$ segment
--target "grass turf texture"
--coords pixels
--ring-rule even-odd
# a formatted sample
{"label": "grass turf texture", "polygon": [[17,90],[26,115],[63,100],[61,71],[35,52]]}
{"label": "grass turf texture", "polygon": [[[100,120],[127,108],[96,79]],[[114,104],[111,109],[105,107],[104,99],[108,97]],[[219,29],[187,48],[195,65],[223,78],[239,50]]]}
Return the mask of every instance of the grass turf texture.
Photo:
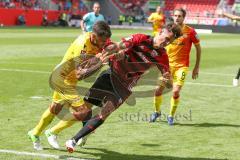
{"label": "grass turf texture", "polygon": [[[240,64],[239,55],[240,39],[239,35],[227,34],[200,35],[203,51],[199,79],[195,81],[191,80],[191,72],[188,74],[186,84],[181,93],[181,99],[179,107],[177,111],[178,116],[176,123],[173,127],[169,127],[166,122],[166,118],[163,116],[161,121],[153,124],[148,123],[149,116],[153,110],[152,104],[153,98],[149,96],[145,98],[137,98],[137,104],[133,106],[124,105],[109,117],[109,119],[97,130],[95,134],[91,135],[87,144],[86,149],[77,148],[76,152],[70,155],[65,150],[64,145],[65,141],[73,136],[81,126],[79,122],[59,135],[59,141],[63,150],[52,150],[48,144],[44,135],[41,136],[42,143],[45,148],[45,151],[37,152],[32,149],[32,145],[26,135],[27,131],[34,127],[38,121],[41,115],[51,101],[52,92],[48,85],[48,79],[51,71],[57,63],[59,63],[69,45],[80,33],[80,29],[44,28],[4,28],[0,30],[0,87],[0,149],[23,151],[59,155],[63,160],[67,156],[71,156],[76,158],[121,160],[124,159],[136,159],[143,160],[147,159],[178,160],[211,160],[230,159],[235,160],[240,158],[239,150],[240,146],[239,137],[240,137],[239,108],[240,100],[239,87],[231,87],[233,79]],[[151,33],[149,31],[137,30],[113,30],[113,40],[118,41],[122,37],[138,32],[143,33]],[[43,159],[38,157],[0,153],[0,159]],[[168,114],[170,98],[171,94],[164,94],[163,104],[162,109],[163,113]],[[142,85],[135,90],[141,91],[150,90],[155,87],[151,85]],[[191,56],[191,64],[194,65],[195,57],[195,49]],[[58,119],[55,119],[51,126],[57,123]],[[30,98],[34,96],[38,96],[41,98]],[[83,83],[89,86],[91,83]]]}

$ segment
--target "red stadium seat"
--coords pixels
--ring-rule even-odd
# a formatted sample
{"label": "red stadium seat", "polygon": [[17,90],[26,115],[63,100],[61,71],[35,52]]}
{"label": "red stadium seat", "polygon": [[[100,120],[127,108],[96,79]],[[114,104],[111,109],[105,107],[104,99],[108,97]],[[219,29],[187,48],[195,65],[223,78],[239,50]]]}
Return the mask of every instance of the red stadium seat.
{"label": "red stadium seat", "polygon": [[218,4],[219,4],[220,0],[210,0],[212,1],[206,0],[165,0],[165,11],[171,11],[173,9],[182,7],[181,8],[187,9],[188,13],[187,15],[189,16],[192,15],[196,15],[196,13],[199,13],[199,16],[204,16],[204,14],[203,14],[205,11],[212,12],[214,13],[217,8]]}

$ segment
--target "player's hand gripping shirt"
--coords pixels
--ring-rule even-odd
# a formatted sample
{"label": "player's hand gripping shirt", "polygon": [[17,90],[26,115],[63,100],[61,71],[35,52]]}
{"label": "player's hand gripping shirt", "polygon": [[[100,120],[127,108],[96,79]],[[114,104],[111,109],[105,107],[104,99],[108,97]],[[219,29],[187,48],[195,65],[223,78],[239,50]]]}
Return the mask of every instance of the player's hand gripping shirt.
{"label": "player's hand gripping shirt", "polygon": [[60,64],[59,63],[53,72],[54,79],[52,80],[54,81],[60,85],[68,85],[75,86],[78,80],[76,76],[76,69],[75,71],[76,66],[80,64],[85,60],[96,55],[97,53],[101,52],[101,49],[91,43],[90,38],[90,34],[92,33],[85,33],[87,34],[80,35],[71,45],[68,49],[65,55]]}
{"label": "player's hand gripping shirt", "polygon": [[159,70],[163,73],[170,71],[169,70],[169,64],[168,57],[164,48],[156,49],[153,48],[153,37],[142,34],[135,34],[131,36],[131,37],[123,39],[122,42],[126,44],[125,45],[128,49],[124,52],[125,54],[125,58],[121,60],[115,60],[115,56],[111,60],[111,69],[122,83],[129,91],[132,87],[136,85],[137,82],[141,75],[145,73],[149,68],[153,66],[157,66]]}

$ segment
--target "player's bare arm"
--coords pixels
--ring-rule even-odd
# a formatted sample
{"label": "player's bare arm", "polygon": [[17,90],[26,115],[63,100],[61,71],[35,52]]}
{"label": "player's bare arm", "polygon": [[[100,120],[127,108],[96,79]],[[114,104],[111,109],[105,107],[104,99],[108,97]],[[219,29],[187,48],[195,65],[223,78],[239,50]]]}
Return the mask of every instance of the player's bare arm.
{"label": "player's bare arm", "polygon": [[195,66],[192,73],[192,79],[197,79],[198,78],[199,70],[200,63],[201,57],[201,48],[200,44],[196,44],[198,45],[195,45],[196,51],[196,61]]}
{"label": "player's bare arm", "polygon": [[80,64],[76,64],[76,75],[78,80],[81,80],[86,78],[90,76],[100,69],[109,59],[111,55],[117,52],[118,48],[116,43],[111,43],[111,44],[105,47],[102,52],[97,54],[96,56],[86,57],[82,63]]}

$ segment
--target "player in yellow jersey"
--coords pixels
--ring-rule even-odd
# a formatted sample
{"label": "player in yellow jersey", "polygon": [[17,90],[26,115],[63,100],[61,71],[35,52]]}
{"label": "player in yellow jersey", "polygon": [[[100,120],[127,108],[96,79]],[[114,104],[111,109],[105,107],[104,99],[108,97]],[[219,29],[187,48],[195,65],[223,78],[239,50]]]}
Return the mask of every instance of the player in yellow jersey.
{"label": "player in yellow jersey", "polygon": [[[96,67],[101,67],[102,63],[105,59],[107,54],[102,54],[102,50],[107,43],[108,43],[111,36],[111,31],[109,26],[103,21],[99,21],[94,24],[93,28],[93,32],[88,32],[79,36],[71,45],[68,49],[63,59],[60,64],[56,66],[50,77],[50,85],[54,90],[51,104],[47,110],[43,113],[40,120],[36,126],[30,131],[28,133],[29,138],[32,140],[34,149],[38,150],[42,150],[39,137],[43,130],[51,123],[55,116],[58,116],[61,120],[58,124],[53,127],[45,132],[46,135],[51,146],[55,148],[59,148],[59,144],[57,142],[57,134],[64,129],[71,126],[77,121],[82,121],[82,119],[78,119],[80,116],[81,105],[83,104],[83,98],[79,94],[77,88],[77,82],[82,79],[88,76],[87,73],[91,73],[91,70],[96,70]],[[73,114],[70,116],[75,118],[70,120],[65,117],[69,116],[66,114]],[[91,110],[89,107],[89,113]],[[91,66],[91,62],[93,65]]]}
{"label": "player in yellow jersey", "polygon": [[[198,77],[200,61],[201,57],[201,50],[200,41],[196,32],[193,28],[183,23],[186,15],[186,11],[181,8],[179,9],[174,10],[174,16],[173,14],[174,23],[178,24],[182,27],[182,31],[183,35],[177,39],[172,43],[166,47],[169,60],[170,69],[173,81],[173,85],[172,94],[170,105],[171,105],[170,112],[169,116],[167,117],[168,123],[169,125],[173,125],[174,121],[174,117],[177,107],[179,103],[180,96],[180,92],[184,84],[189,68],[189,62],[191,47],[193,43],[196,49],[196,60],[194,68],[192,72],[192,79],[196,79]],[[150,122],[155,122],[158,117],[160,117],[161,113],[160,107],[162,103],[162,94],[164,89],[164,85],[159,85],[155,92],[154,104],[155,106],[155,112],[151,115]]]}
{"label": "player in yellow jersey", "polygon": [[165,17],[161,9],[161,6],[159,6],[156,8],[156,12],[152,13],[148,18],[148,22],[151,23],[152,23],[153,29],[153,36],[154,36],[160,32],[165,23]]}

